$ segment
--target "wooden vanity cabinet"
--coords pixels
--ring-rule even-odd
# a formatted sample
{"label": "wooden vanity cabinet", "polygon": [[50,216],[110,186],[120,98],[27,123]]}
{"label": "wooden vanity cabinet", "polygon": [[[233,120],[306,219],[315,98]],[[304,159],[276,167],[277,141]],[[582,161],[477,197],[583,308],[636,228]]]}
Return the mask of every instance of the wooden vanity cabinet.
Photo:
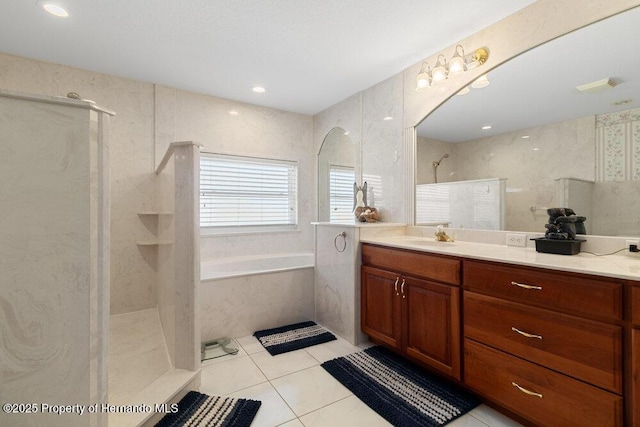
{"label": "wooden vanity cabinet", "polygon": [[465,260],[463,284],[464,328],[464,383],[475,391],[537,425],[578,425],[623,426],[623,301],[624,285],[611,279],[485,262]]}
{"label": "wooden vanity cabinet", "polygon": [[373,341],[394,348],[413,360],[437,370],[455,379],[460,379],[460,288],[460,260],[410,251],[362,244],[361,298],[361,328]]}
{"label": "wooden vanity cabinet", "polygon": [[629,415],[632,419],[632,426],[640,426],[640,284],[630,287],[630,298],[631,302],[630,306],[631,312],[630,316],[632,325],[630,334],[631,350],[630,355],[631,363],[630,361],[631,375],[630,396],[628,400],[631,407],[629,412],[628,410]]}

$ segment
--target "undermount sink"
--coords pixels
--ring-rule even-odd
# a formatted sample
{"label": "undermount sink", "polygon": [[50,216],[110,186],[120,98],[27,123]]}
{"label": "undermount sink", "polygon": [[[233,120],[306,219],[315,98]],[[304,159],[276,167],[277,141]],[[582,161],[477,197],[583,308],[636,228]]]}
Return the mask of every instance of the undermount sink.
{"label": "undermount sink", "polygon": [[403,240],[403,243],[420,246],[434,247],[438,247],[455,246],[455,242],[443,242],[432,240],[426,239],[409,239]]}

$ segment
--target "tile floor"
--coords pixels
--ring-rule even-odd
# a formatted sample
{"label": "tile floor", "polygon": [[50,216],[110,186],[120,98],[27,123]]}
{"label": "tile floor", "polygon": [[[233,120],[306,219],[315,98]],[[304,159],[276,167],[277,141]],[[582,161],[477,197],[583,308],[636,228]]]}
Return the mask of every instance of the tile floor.
{"label": "tile floor", "polygon": [[[227,395],[235,397],[249,398],[262,401],[262,405],[251,427],[273,427],[277,426],[292,427],[323,427],[390,426],[387,422],[363,403],[322,368],[320,364],[328,360],[361,350],[367,346],[357,347],[353,346],[343,339],[272,357],[252,335],[237,339],[239,351],[237,355],[221,357],[203,362],[200,392],[212,395]],[[485,405],[482,405],[451,423],[449,427],[512,427],[521,425]]]}

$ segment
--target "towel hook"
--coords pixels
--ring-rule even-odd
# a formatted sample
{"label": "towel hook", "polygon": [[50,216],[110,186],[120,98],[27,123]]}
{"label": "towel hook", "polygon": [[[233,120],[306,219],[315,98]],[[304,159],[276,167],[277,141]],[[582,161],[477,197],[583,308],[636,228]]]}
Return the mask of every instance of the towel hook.
{"label": "towel hook", "polygon": [[[334,241],[334,246],[338,252],[344,252],[346,249],[347,242],[346,241],[346,232],[344,231],[335,236]],[[343,238],[343,246],[341,250],[338,246],[338,238],[341,237]]]}

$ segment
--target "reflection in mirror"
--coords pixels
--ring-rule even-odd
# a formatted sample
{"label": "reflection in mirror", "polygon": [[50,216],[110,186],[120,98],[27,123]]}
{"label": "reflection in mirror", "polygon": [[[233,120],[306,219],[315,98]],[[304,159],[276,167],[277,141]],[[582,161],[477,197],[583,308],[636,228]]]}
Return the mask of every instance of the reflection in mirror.
{"label": "reflection in mirror", "polygon": [[[482,89],[473,89],[466,95],[453,96],[424,120],[417,128],[416,186],[416,224],[449,222],[451,227],[480,228],[545,232],[546,207],[568,207],[586,218],[587,234],[640,236],[640,160],[640,39],[637,35],[637,24],[640,20],[640,8],[636,8],[571,33],[524,53],[489,72],[491,85]],[[504,180],[504,194],[496,194],[492,206],[487,205],[487,186],[472,184],[478,180]],[[467,182],[465,193],[455,192],[443,184],[434,184],[437,172],[437,183]],[[466,209],[469,219],[459,222],[453,214]],[[581,91],[576,87],[597,81],[595,90]],[[439,161],[446,153],[450,156]]]}
{"label": "reflection in mirror", "polygon": [[355,152],[354,145],[347,131],[339,127],[335,127],[328,132],[322,144],[318,157],[318,221],[325,222],[353,221],[353,185],[356,180],[355,173]]}

